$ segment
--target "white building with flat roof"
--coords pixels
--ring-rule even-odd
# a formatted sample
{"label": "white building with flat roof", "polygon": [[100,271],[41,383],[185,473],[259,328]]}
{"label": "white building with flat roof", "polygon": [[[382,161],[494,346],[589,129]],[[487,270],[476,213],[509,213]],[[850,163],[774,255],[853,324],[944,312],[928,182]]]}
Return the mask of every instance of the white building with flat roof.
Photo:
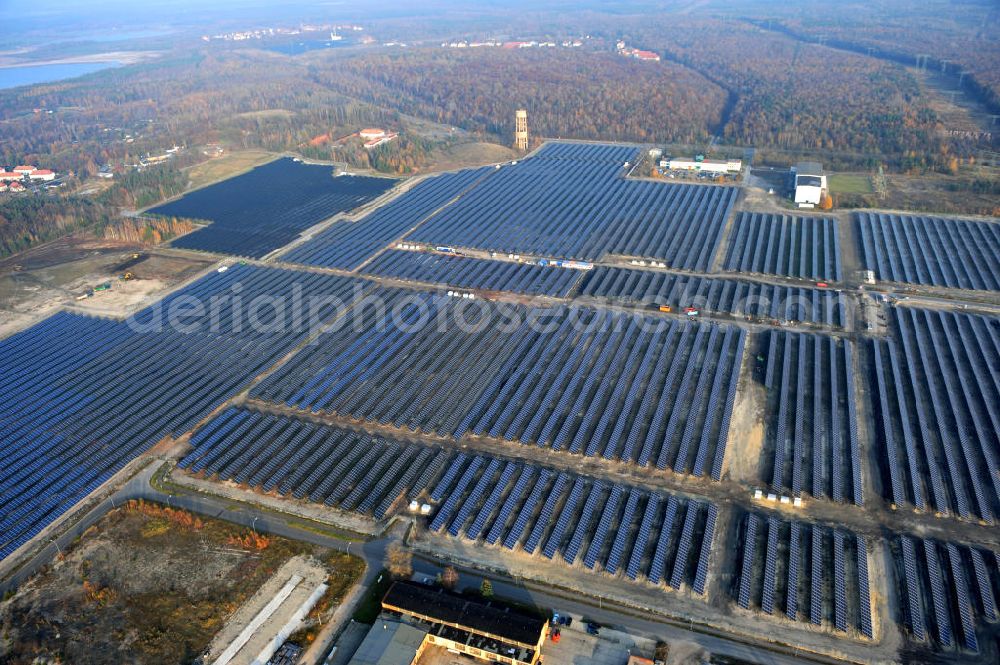
{"label": "white building with flat roof", "polygon": [[823,196],[827,191],[827,177],[824,173],[821,164],[814,162],[801,162],[792,167],[795,180],[795,187],[794,202],[801,208],[812,208],[820,204]]}
{"label": "white building with flat roof", "polygon": [[716,160],[712,159],[684,158],[672,158],[668,160],[661,160],[660,166],[673,170],[678,170],[695,171],[720,174],[739,172],[742,166],[741,160],[737,159]]}

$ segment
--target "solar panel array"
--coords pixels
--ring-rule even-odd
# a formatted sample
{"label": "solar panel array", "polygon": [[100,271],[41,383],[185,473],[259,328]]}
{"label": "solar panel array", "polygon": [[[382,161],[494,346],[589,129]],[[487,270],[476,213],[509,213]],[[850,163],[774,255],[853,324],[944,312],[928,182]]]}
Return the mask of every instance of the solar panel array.
{"label": "solar panel array", "polygon": [[739,574],[734,583],[733,594],[738,605],[746,609],[759,608],[764,614],[776,616],[780,613],[792,621],[808,621],[812,624],[830,626],[840,632],[872,639],[872,602],[868,576],[867,545],[863,538],[848,531],[771,517],[766,519],[750,512],[746,517],[739,539],[741,550]]}
{"label": "solar panel array", "polygon": [[497,169],[457,201],[422,224],[407,238],[418,242],[512,253],[592,261],[611,254],[663,260],[675,268],[707,271],[717,251],[729,212],[738,194],[738,188],[665,183],[627,179],[625,163],[636,159],[637,149],[606,145],[548,144],[530,158]]}
{"label": "solar panel array", "polygon": [[[213,273],[124,322],[60,313],[0,343],[3,372],[0,376],[0,425],[0,558],[5,557],[167,434],[178,435],[186,431],[308,335],[307,327],[283,326],[280,332],[235,324],[239,309],[220,304],[213,316],[207,303],[239,282],[246,304],[259,296],[287,295],[297,283],[305,295],[323,293],[350,300],[356,280],[323,275],[302,276],[288,271],[237,266],[223,274]],[[182,315],[175,302],[202,302],[205,310]],[[275,322],[262,315],[262,322]]]}
{"label": "solar panel array", "polygon": [[778,214],[742,212],[737,215],[730,237],[732,238],[724,264],[725,270],[749,273],[771,274],[810,280],[839,281],[843,279],[836,219],[830,218],[802,217]]}
{"label": "solar panel array", "polygon": [[874,271],[878,280],[962,289],[1000,291],[1000,263],[996,260],[1000,253],[1000,224],[993,222],[948,218],[864,212],[855,214],[864,268]]}
{"label": "solar panel array", "polygon": [[[580,308],[506,309],[522,323],[513,325],[484,304],[470,313],[460,301],[430,294],[410,295],[406,305],[384,325],[346,326],[304,349],[252,390],[253,397],[316,413],[332,413],[459,439],[468,434],[537,445],[584,455],[673,469],[677,472],[720,477],[746,333],[735,327],[680,321],[667,321]],[[436,325],[438,320],[453,321],[463,312],[469,313],[468,326]],[[424,310],[435,325],[408,326]]]}
{"label": "solar panel array", "polygon": [[411,281],[437,283],[460,288],[480,289],[559,297],[567,296],[584,274],[581,270],[550,266],[464,257],[454,255],[398,250],[389,250],[379,255],[362,269],[363,273]]}
{"label": "solar panel array", "polygon": [[768,390],[768,400],[776,411],[767,419],[766,440],[773,451],[769,480],[775,493],[790,492],[794,497],[806,492],[816,497],[827,497],[839,502],[850,500],[859,505],[863,504],[860,445],[858,440],[855,404],[852,344],[828,336],[769,331],[765,385]]}
{"label": "solar panel array", "polygon": [[610,299],[650,306],[669,305],[677,310],[688,307],[753,320],[770,320],[804,322],[843,328],[847,322],[847,298],[838,291],[765,284],[731,279],[706,278],[655,271],[600,266],[588,272],[580,288],[580,295]]}
{"label": "solar panel array", "polygon": [[332,167],[300,163],[285,157],[258,167],[249,172],[190,193],[177,200],[153,208],[149,212],[157,215],[208,220],[213,224],[174,240],[172,245],[176,247],[258,258],[289,243],[302,231],[339,213],[351,210],[375,199],[399,181],[387,178],[356,176],[332,177]]}
{"label": "solar panel array", "polygon": [[281,256],[282,260],[298,264],[354,270],[374,254],[405,234],[441,207],[445,206],[465,190],[473,186],[492,169],[480,168],[445,174],[426,179],[389,202],[357,221],[337,221],[309,240],[293,248]]}
{"label": "solar panel array", "polygon": [[978,548],[904,536],[899,537],[896,552],[897,571],[906,626],[914,639],[924,641],[929,637],[933,638],[933,646],[940,649],[953,647],[978,652],[979,646],[976,630],[981,621],[997,622],[996,594],[1000,588],[1000,562],[995,552],[985,552]]}
{"label": "solar panel array", "polygon": [[907,505],[992,522],[1000,507],[1000,382],[997,371],[1000,364],[1000,319],[911,308],[894,309],[895,339],[871,341],[875,367],[876,430],[886,455],[889,478],[887,496],[897,505]]}
{"label": "solar panel array", "polygon": [[565,472],[557,473],[525,463],[505,463],[485,455],[459,455],[454,460],[454,479],[439,497],[441,503],[430,523],[431,530],[490,545],[497,544],[508,550],[520,550],[550,560],[561,560],[566,564],[618,575],[622,563],[628,561],[624,577],[633,581],[644,577],[648,582],[677,589],[689,586],[698,594],[704,594],[718,508],[708,503],[671,497],[667,500],[638,488],[613,484]]}
{"label": "solar panel array", "polygon": [[197,430],[190,440],[193,449],[178,463],[181,468],[213,478],[284,495],[384,518],[405,498],[419,496],[432,479],[422,471],[439,468],[452,454],[438,449],[333,426],[309,423],[298,419],[268,414],[244,408],[229,408]]}

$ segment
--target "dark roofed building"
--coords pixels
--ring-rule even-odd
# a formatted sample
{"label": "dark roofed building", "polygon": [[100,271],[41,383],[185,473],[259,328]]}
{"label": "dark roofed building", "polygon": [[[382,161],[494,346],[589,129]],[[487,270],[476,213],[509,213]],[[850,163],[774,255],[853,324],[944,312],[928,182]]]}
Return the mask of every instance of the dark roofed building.
{"label": "dark roofed building", "polygon": [[427,624],[428,642],[437,644],[488,660],[506,663],[533,665],[538,662],[540,650],[546,635],[548,621],[441,589],[413,582],[399,581],[391,586],[382,601],[383,610],[394,612]]}

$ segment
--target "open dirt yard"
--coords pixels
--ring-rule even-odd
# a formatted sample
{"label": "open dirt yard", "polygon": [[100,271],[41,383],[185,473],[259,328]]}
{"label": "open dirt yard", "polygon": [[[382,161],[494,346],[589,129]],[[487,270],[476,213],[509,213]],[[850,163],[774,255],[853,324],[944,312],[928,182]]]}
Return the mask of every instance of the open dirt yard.
{"label": "open dirt yard", "polygon": [[441,171],[478,166],[515,159],[518,153],[508,147],[492,143],[480,142],[471,142],[454,145],[433,152],[430,157],[430,165],[423,171]]}
{"label": "open dirt yard", "polygon": [[[206,257],[148,248],[132,244],[100,239],[85,234],[63,238],[0,261],[0,339],[14,333],[68,305],[91,314],[122,316],[154,299],[167,290],[207,269],[213,263]],[[111,283],[111,290],[94,293],[93,297],[80,301],[75,299],[105,281]],[[133,273],[134,279],[127,281],[118,278],[126,271]]]}
{"label": "open dirt yard", "polygon": [[[364,572],[363,560],[283,538],[257,536],[227,522],[200,518],[154,504],[131,503],[112,511],[51,565],[0,605],[0,662],[15,664],[39,662],[90,663],[188,663],[201,654],[232,614],[287,561],[297,555],[310,556],[327,568],[329,589],[314,611],[316,617],[327,614]],[[308,642],[308,631],[303,631],[302,640]]]}
{"label": "open dirt yard", "polygon": [[247,150],[230,153],[201,163],[188,169],[189,185],[189,190],[203,187],[218,181],[226,179],[249,170],[254,167],[270,161],[276,158],[276,154],[260,150]]}

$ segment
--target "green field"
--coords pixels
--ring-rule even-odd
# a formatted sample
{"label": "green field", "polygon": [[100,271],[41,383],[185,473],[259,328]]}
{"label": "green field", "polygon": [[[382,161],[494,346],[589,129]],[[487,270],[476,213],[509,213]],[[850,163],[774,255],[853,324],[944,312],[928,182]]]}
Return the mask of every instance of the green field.
{"label": "green field", "polygon": [[865,194],[873,192],[869,176],[866,174],[838,174],[829,176],[829,188],[832,193],[851,194]]}

